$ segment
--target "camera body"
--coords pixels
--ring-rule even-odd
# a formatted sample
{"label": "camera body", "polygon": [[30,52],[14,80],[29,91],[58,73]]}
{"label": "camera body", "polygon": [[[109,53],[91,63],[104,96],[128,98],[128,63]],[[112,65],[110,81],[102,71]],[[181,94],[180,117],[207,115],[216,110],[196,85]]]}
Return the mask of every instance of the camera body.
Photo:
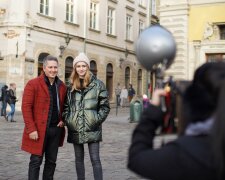
{"label": "camera body", "polygon": [[173,81],[171,76],[168,81],[164,82],[164,87],[167,93],[166,94],[165,99],[166,111],[164,115],[163,123],[161,128],[161,132],[162,134],[175,133],[182,134],[184,125],[183,124],[182,116],[181,112],[182,108],[182,98],[183,94],[190,83],[190,81],[183,80],[177,81]]}

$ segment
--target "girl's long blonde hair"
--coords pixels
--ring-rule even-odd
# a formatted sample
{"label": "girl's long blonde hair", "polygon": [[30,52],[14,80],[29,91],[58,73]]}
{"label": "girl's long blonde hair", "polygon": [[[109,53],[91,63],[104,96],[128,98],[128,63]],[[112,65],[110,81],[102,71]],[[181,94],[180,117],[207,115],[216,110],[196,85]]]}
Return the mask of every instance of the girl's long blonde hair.
{"label": "girl's long blonde hair", "polygon": [[90,78],[91,74],[89,68],[87,70],[86,74],[85,74],[83,83],[82,87],[81,86],[80,79],[78,73],[76,71],[76,66],[74,66],[73,70],[70,77],[70,80],[72,87],[71,91],[76,90],[81,90],[81,88],[87,88],[87,87],[90,82]]}

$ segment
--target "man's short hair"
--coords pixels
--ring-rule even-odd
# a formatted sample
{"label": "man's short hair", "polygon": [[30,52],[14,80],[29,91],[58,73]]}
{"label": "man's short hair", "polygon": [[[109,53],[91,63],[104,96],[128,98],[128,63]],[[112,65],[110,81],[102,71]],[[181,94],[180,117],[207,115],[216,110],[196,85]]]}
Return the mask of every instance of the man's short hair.
{"label": "man's short hair", "polygon": [[43,66],[46,67],[47,63],[47,61],[53,61],[57,62],[58,65],[58,59],[55,57],[51,55],[49,55],[45,57],[43,61]]}

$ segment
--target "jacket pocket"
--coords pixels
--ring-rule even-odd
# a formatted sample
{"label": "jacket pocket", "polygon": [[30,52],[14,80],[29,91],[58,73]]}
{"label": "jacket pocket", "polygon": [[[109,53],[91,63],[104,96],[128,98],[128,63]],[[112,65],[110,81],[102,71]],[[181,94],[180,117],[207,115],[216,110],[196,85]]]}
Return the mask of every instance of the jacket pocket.
{"label": "jacket pocket", "polygon": [[75,112],[70,112],[72,113],[68,114],[66,122],[66,125],[68,129],[69,130],[73,132],[77,132],[77,125],[78,127],[77,122],[78,122],[77,119],[78,118]]}

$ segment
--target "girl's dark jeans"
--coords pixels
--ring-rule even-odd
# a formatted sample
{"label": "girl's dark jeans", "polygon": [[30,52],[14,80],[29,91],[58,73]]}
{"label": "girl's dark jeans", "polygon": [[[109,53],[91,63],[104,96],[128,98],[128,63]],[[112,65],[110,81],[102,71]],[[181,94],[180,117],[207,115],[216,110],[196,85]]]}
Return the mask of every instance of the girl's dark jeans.
{"label": "girl's dark jeans", "polygon": [[[100,162],[99,150],[99,146],[100,146],[99,142],[96,142],[92,143],[88,143],[89,153],[93,169],[94,177],[95,180],[102,180],[103,178],[101,160]],[[84,145],[82,144],[74,144],[75,158],[75,163],[77,175],[78,180],[83,180],[85,179],[85,175],[84,158]]]}

